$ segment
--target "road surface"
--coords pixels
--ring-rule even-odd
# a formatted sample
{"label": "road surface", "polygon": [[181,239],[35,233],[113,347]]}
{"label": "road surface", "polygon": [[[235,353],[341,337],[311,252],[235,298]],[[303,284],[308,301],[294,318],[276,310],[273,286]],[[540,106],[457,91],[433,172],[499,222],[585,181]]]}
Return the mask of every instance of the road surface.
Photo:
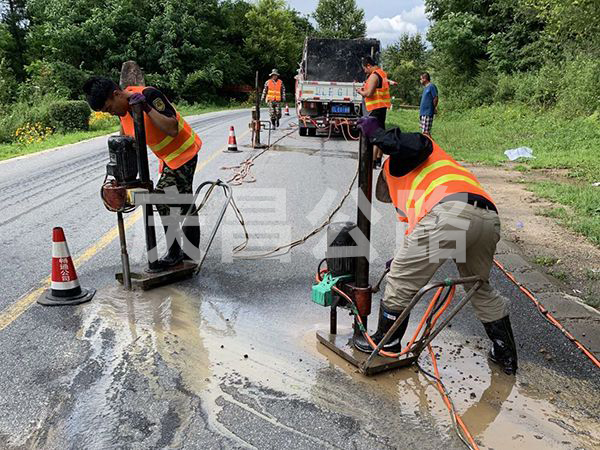
{"label": "road surface", "polygon": [[[98,197],[107,159],[106,137],[0,164],[0,229],[3,262],[0,307],[0,448],[100,449],[111,448],[246,448],[285,449],[357,448],[366,449],[409,448],[432,449],[462,447],[436,388],[412,367],[368,378],[317,343],[315,331],[328,328],[328,311],[310,302],[310,290],[317,265],[325,250],[324,231],[280,258],[267,260],[232,260],[232,249],[244,237],[231,211],[198,278],[148,292],[125,293],[113,279],[120,266],[115,215],[106,211]],[[540,317],[531,304],[500,272],[493,270],[493,284],[511,299],[511,315],[519,348],[520,368],[516,379],[500,373],[486,361],[488,340],[468,306],[434,342],[442,377],[457,408],[481,448],[599,448],[600,439],[599,371],[562,335]],[[344,194],[357,167],[357,144],[338,137],[298,137],[292,115],[272,137],[284,139],[256,160],[251,172],[257,181],[233,188],[251,236],[248,252],[264,251],[303,236],[322,222]],[[250,111],[225,111],[191,118],[191,122],[204,141],[195,182],[232,176],[222,167],[236,165],[254,153],[248,146]],[[99,289],[93,302],[75,307],[45,308],[34,302],[47,285],[51,259],[51,231],[54,226],[64,227],[82,285]],[[374,205],[372,281],[378,279],[385,261],[392,256],[397,230],[392,208],[376,201]],[[139,212],[127,216],[127,233],[132,265],[144,263],[144,240]],[[220,203],[216,196],[202,214],[204,243]],[[234,124],[242,154],[224,154],[229,126]],[[354,192],[334,220],[355,220],[356,205]],[[340,327],[347,329],[351,319],[340,313]],[[453,275],[452,266],[444,267],[439,276]],[[431,368],[428,357],[422,356],[423,367]],[[151,173],[156,173],[156,161],[151,157]]]}

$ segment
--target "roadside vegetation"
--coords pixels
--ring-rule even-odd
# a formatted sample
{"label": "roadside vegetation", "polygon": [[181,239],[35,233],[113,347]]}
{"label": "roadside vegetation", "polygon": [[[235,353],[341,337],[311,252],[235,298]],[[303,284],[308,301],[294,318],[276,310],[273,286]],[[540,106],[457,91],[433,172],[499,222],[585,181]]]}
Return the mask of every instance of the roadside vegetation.
{"label": "roadside vegetation", "polygon": [[[426,9],[433,22],[426,37],[432,47],[427,48],[423,35],[405,36],[383,53],[383,63],[391,79],[402,81],[393,91],[396,104],[418,105],[420,89],[418,79],[420,72],[429,71],[440,93],[439,113],[433,124],[433,137],[457,158],[468,162],[499,165],[524,172],[528,188],[537,195],[552,201],[558,206],[541,213],[584,235],[600,248],[600,187],[593,184],[600,182],[600,34],[600,2],[593,0],[566,2],[559,0],[491,0],[472,2],[425,0]],[[390,113],[389,124],[395,123],[405,130],[418,131],[418,111],[395,110]],[[535,158],[509,164],[504,150],[525,146],[532,148]]]}

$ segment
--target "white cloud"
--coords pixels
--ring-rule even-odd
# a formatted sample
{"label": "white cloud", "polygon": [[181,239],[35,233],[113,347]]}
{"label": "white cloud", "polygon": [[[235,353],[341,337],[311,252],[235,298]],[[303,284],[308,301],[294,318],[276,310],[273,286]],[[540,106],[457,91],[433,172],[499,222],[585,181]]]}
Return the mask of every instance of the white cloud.
{"label": "white cloud", "polygon": [[367,36],[379,39],[384,46],[396,41],[403,33],[414,34],[418,32],[424,32],[428,24],[424,5],[417,5],[409,11],[405,11],[393,17],[387,17],[383,18],[376,16],[367,22]]}

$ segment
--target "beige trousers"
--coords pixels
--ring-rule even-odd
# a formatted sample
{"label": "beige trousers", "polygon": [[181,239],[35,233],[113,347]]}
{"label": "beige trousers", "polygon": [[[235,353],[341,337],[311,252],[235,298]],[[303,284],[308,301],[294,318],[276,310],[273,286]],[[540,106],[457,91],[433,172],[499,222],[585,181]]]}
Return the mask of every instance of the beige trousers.
{"label": "beige trousers", "polygon": [[[500,238],[500,220],[496,213],[461,202],[452,201],[437,205],[422,219],[411,233],[405,237],[392,262],[388,276],[383,302],[384,306],[390,311],[399,312],[405,308],[420,289],[427,284],[439,267],[448,259],[454,260],[462,277],[478,275],[486,281],[472,298],[471,302],[477,316],[484,323],[500,319],[508,314],[506,299],[489,285],[489,276],[497,243]],[[470,285],[465,285],[465,289],[469,289]]]}

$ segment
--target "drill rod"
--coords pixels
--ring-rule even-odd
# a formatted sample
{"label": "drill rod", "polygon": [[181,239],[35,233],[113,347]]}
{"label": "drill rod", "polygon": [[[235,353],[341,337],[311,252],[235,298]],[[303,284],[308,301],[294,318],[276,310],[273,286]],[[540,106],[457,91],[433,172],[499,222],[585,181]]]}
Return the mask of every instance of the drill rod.
{"label": "drill rod", "polygon": [[[149,168],[146,143],[144,116],[142,104],[132,106],[132,115],[133,115],[139,175],[142,182],[150,182]],[[144,224],[147,250],[148,266],[151,270],[155,268],[158,257],[155,228],[154,226],[153,205],[149,204],[143,204]]]}
{"label": "drill rod", "polygon": [[123,216],[123,212],[117,212],[118,226],[119,235],[121,251],[121,256],[123,272],[123,284],[126,290],[131,290],[131,276],[128,253],[127,248],[125,230]]}

